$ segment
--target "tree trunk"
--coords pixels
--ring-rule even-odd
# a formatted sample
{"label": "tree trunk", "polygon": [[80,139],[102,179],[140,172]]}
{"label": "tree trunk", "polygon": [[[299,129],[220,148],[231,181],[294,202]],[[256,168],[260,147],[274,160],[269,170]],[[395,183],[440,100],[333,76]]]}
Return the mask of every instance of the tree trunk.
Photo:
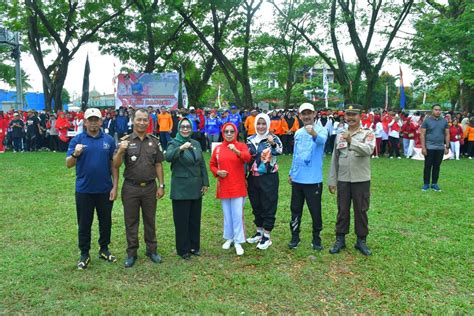
{"label": "tree trunk", "polygon": [[467,111],[472,114],[474,111],[474,86],[469,86],[471,85],[464,84],[463,87],[462,106],[462,111]]}
{"label": "tree trunk", "polygon": [[375,87],[378,81],[379,77],[377,73],[373,73],[369,75],[367,75],[367,85],[366,90],[363,107],[365,110],[369,110],[367,109],[372,106],[372,104],[374,92]]}
{"label": "tree trunk", "polygon": [[52,96],[48,87],[45,81],[43,79],[43,87],[44,97],[45,109],[49,111],[53,110],[52,109]]}

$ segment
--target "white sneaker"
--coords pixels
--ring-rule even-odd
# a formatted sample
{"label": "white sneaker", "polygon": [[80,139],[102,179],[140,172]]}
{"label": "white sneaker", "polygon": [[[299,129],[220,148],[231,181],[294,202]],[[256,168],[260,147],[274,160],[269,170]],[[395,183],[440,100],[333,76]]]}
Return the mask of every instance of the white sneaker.
{"label": "white sneaker", "polygon": [[235,243],[234,245],[236,253],[238,256],[242,256],[244,254],[244,250],[242,246],[240,245],[242,244]]}
{"label": "white sneaker", "polygon": [[230,249],[231,245],[232,247],[233,241],[234,240],[226,240],[224,244],[222,245],[222,249],[226,250]]}
{"label": "white sneaker", "polygon": [[247,238],[247,242],[251,244],[253,244],[259,242],[262,238],[262,234],[259,232],[257,232],[254,236]]}
{"label": "white sneaker", "polygon": [[270,238],[264,236],[260,241],[257,246],[257,248],[261,250],[265,250],[270,246],[272,245],[272,242]]}
{"label": "white sneaker", "polygon": [[470,157],[468,159],[472,160],[474,158]]}

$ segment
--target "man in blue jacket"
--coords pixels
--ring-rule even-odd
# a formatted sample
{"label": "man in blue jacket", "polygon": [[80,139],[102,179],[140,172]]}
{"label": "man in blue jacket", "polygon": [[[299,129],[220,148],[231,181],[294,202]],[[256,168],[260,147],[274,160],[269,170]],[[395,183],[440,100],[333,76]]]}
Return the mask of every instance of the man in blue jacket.
{"label": "man in blue jacket", "polygon": [[299,237],[304,202],[306,202],[312,218],[313,225],[313,232],[312,245],[313,249],[319,251],[323,249],[321,242],[320,233],[322,229],[321,202],[323,187],[323,175],[322,177],[324,148],[328,135],[327,130],[323,127],[315,123],[316,113],[312,104],[308,103],[303,103],[299,108],[299,114],[304,126],[296,131],[294,138],[294,151],[291,169],[289,175],[289,182],[292,186],[291,205],[291,217],[290,228],[292,237],[288,247],[291,249],[297,248],[300,242],[300,235]]}

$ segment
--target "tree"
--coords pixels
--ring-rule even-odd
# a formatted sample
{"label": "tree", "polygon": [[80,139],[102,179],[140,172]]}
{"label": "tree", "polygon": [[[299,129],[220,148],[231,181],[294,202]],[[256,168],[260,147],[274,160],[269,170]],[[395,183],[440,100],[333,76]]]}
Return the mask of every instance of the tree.
{"label": "tree", "polygon": [[[293,17],[285,14],[275,2],[271,1],[280,14],[286,17],[295,29],[297,29],[306,41],[331,69],[343,90],[346,102],[354,102],[357,97],[362,71],[366,78],[366,83],[365,95],[363,103],[366,108],[372,104],[373,90],[379,78],[379,73],[391,49],[393,41],[408,15],[413,4],[414,0],[404,0],[401,6],[398,1],[369,0],[367,8],[363,6],[357,6],[356,0],[327,0],[316,3],[312,0],[306,0],[300,5],[299,16],[307,20],[309,24],[314,24],[306,30],[292,22]],[[345,63],[340,46],[348,38],[344,38],[339,34],[345,34],[348,32],[351,45],[358,57],[356,75],[351,77]],[[323,49],[326,42],[320,38],[310,37],[315,30],[317,25],[321,33],[323,29],[330,34],[330,43],[335,62],[329,53]],[[372,41],[376,32],[386,40],[380,51],[372,47]],[[361,38],[361,34],[367,34],[365,40]]]}
{"label": "tree", "polygon": [[99,38],[102,52],[112,54],[118,57],[122,62],[131,64],[135,71],[147,73],[184,70],[185,76],[185,83],[187,87],[189,101],[192,105],[199,103],[201,98],[208,87],[208,82],[215,68],[214,57],[203,46],[197,37],[176,12],[172,6],[157,0],[152,1],[136,0],[132,6],[112,23],[103,28]]}
{"label": "tree", "polygon": [[[285,109],[289,108],[291,103],[293,88],[296,83],[296,69],[304,54],[307,50],[306,46],[302,45],[304,42],[299,33],[298,29],[304,30],[304,20],[296,20],[292,22],[298,27],[294,29],[288,20],[280,15],[276,14],[276,18],[273,23],[276,34],[265,34],[263,38],[267,47],[271,47],[273,57],[271,63],[274,67],[274,72],[279,80],[280,85],[284,91],[284,105]],[[282,10],[285,16],[294,16],[295,4],[293,1],[284,2]]]}
{"label": "tree", "polygon": [[[189,25],[215,59],[227,80],[236,102],[239,107],[251,108],[253,104],[249,73],[249,59],[252,35],[251,28],[253,24],[255,15],[264,0],[232,0],[222,1],[208,0],[203,1],[198,4],[191,4],[186,8],[179,0],[175,4],[175,8],[182,17],[188,26]],[[203,30],[207,24],[205,19],[203,25],[199,26],[193,16],[199,12],[205,16],[209,15],[209,22],[212,26],[213,34],[211,38],[207,38]],[[233,39],[234,54],[241,56],[234,61],[225,54],[224,49]],[[237,27],[238,31],[232,32],[232,27]],[[239,92],[239,86],[241,87],[242,93]],[[225,37],[225,35],[229,35],[230,39]],[[239,70],[238,64],[242,65]]]}
{"label": "tree", "polygon": [[[474,110],[474,24],[474,2],[464,0],[450,0],[445,5],[433,0],[426,0],[416,7],[417,18],[414,23],[416,34],[411,34],[407,40],[407,47],[402,51],[398,51],[396,55],[402,61],[409,64],[413,68],[421,73],[422,85],[429,86],[440,86],[440,90],[444,90],[446,93],[436,94],[440,97],[444,97],[451,102],[453,110],[456,104],[461,104],[464,109],[470,111]],[[463,97],[460,101],[460,80],[462,80]]]}
{"label": "tree", "polygon": [[[6,84],[10,87],[16,87],[16,72],[14,62],[11,56],[12,52],[12,48],[9,46],[0,46],[0,81]],[[25,72],[21,69],[22,90],[24,92],[31,87],[29,83],[29,79]]]}
{"label": "tree", "polygon": [[[3,3],[1,9],[8,14],[9,21],[8,26],[13,30],[28,33],[28,46],[42,76],[46,108],[51,109],[53,102],[55,111],[62,109],[62,92],[68,69],[69,63],[83,44],[94,41],[96,34],[102,26],[108,23],[130,6],[133,0],[122,7],[120,1],[113,0],[97,2],[89,1],[82,3],[75,1],[66,2],[58,0],[41,3],[35,0],[25,0],[24,4],[16,1]],[[56,54],[51,64],[46,65],[46,61],[52,52],[52,47]]]}

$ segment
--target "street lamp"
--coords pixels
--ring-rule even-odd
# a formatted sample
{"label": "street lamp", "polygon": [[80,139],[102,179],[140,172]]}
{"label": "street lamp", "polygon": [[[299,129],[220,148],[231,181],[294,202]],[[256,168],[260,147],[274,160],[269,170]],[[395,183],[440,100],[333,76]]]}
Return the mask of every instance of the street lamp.
{"label": "street lamp", "polygon": [[0,27],[0,45],[8,45],[12,47],[11,56],[15,61],[16,79],[17,108],[23,110],[22,84],[21,83],[21,71],[20,62],[21,54],[19,40],[19,33],[17,32],[14,33],[6,29],[7,28]]}

